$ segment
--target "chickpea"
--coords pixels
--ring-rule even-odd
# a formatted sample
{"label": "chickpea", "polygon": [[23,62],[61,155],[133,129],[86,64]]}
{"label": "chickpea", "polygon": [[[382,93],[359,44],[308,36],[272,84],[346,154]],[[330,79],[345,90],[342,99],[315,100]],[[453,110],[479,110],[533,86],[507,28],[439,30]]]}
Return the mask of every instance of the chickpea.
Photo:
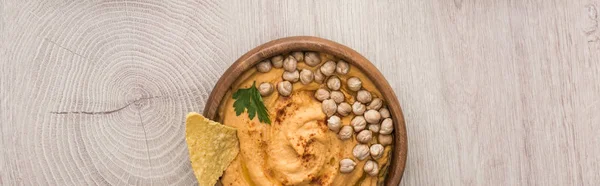
{"label": "chickpea", "polygon": [[280,95],[285,96],[289,96],[291,94],[292,90],[292,84],[288,81],[281,81],[283,82],[279,82],[277,88]]}
{"label": "chickpea", "polygon": [[291,72],[296,71],[297,64],[297,60],[292,56],[290,54],[283,62],[283,67],[286,71]]}
{"label": "chickpea", "polygon": [[356,164],[353,160],[346,158],[344,159],[342,159],[339,164],[340,164],[340,172],[343,173],[349,173],[353,171],[356,165]]}
{"label": "chickpea", "polygon": [[303,69],[300,73],[300,80],[302,84],[308,84],[312,82],[314,78],[313,72],[312,71],[307,69]]}
{"label": "chickpea", "polygon": [[385,118],[381,124],[381,127],[379,131],[380,134],[391,134],[393,130],[394,126],[393,127],[393,122],[391,118]]}
{"label": "chickpea", "polygon": [[298,70],[296,70],[292,72],[287,71],[283,72],[283,76],[282,74],[284,80],[289,81],[293,83],[298,81],[299,77],[299,73]]}
{"label": "chickpea", "polygon": [[369,146],[365,144],[357,144],[353,149],[353,153],[354,157],[355,157],[359,160],[363,160],[367,158],[368,157],[370,153]]}
{"label": "chickpea", "polygon": [[369,110],[364,113],[364,114],[366,121],[371,124],[376,124],[380,122],[381,116],[379,112],[375,110]]}
{"label": "chickpea", "polygon": [[339,104],[337,108],[338,114],[343,115],[341,116],[346,116],[350,113],[352,112],[352,108],[351,108],[350,104],[346,103],[347,102],[343,102]]}
{"label": "chickpea", "polygon": [[363,116],[356,116],[351,120],[351,124],[353,127],[355,132],[359,132],[366,128],[366,121]]}
{"label": "chickpea", "polygon": [[372,137],[372,132],[369,130],[364,130],[360,132],[359,132],[356,137],[357,141],[361,143],[367,143],[371,141]]}
{"label": "chickpea", "polygon": [[258,88],[259,89],[259,93],[263,96],[267,96],[271,94],[273,91],[273,87],[270,83],[266,82],[264,82],[260,84]]}
{"label": "chickpea", "polygon": [[372,96],[370,92],[365,90],[359,90],[357,93],[356,99],[360,102],[365,104],[370,102],[372,100]]}
{"label": "chickpea", "polygon": [[339,60],[336,65],[336,72],[339,74],[347,74],[349,71],[350,67],[348,63],[342,60]]}
{"label": "chickpea", "polygon": [[271,60],[272,66],[275,68],[282,68],[283,66],[283,56],[279,55],[272,57]]}
{"label": "chickpea", "polygon": [[339,90],[341,86],[341,81],[337,76],[334,76],[330,77],[327,81],[327,85],[330,90]]}
{"label": "chickpea", "polygon": [[293,52],[291,55],[298,61],[302,61],[304,60],[304,56],[303,52],[297,51],[298,52]]}
{"label": "chickpea", "polygon": [[365,105],[364,105],[361,103],[357,101],[352,105],[353,113],[356,115],[363,115],[366,109]]}
{"label": "chickpea", "polygon": [[374,133],[378,133],[380,129],[380,124],[369,124],[367,128]]}
{"label": "chickpea", "polygon": [[393,139],[392,135],[388,135],[380,134],[378,136],[378,142],[383,145],[385,146],[390,145],[393,143]]}
{"label": "chickpea", "polygon": [[328,122],[327,125],[330,130],[337,133],[341,129],[342,125],[341,122],[341,118],[338,118],[340,117],[333,115],[335,116],[331,116],[327,121]]}
{"label": "chickpea", "polygon": [[322,102],[322,109],[324,113],[328,116],[332,116],[337,110],[337,106],[335,102],[331,99],[327,99]]}
{"label": "chickpea", "polygon": [[382,99],[378,98],[374,98],[374,100],[373,98],[371,102],[367,107],[367,109],[379,110],[382,107],[383,103]]}
{"label": "chickpea", "polygon": [[372,144],[370,148],[370,153],[372,158],[377,159],[381,158],[383,156],[384,146],[380,144]]}
{"label": "chickpea", "polygon": [[332,99],[337,103],[341,103],[343,102],[345,98],[344,94],[340,91],[334,91],[336,90],[332,91],[331,91],[330,95],[331,99]]}
{"label": "chickpea", "polygon": [[386,108],[383,108],[379,109],[380,114],[382,118],[390,118],[391,116],[389,110]]}
{"label": "chickpea", "polygon": [[338,134],[338,137],[342,140],[346,140],[351,138],[353,133],[353,130],[351,126],[345,125],[347,126],[343,126],[340,130]]}
{"label": "chickpea", "polygon": [[376,162],[372,160],[368,160],[365,164],[363,168],[366,173],[371,176],[377,176],[379,172],[379,168],[377,162]]}
{"label": "chickpea", "polygon": [[350,77],[349,79],[348,77],[347,83],[348,89],[349,89],[353,91],[359,91],[361,89],[362,85],[362,83],[360,79],[356,77]]}
{"label": "chickpea", "polygon": [[325,77],[319,69],[317,69],[316,71],[315,69],[314,76],[314,81],[320,84],[322,84],[324,82],[325,78]]}
{"label": "chickpea", "polygon": [[328,76],[330,76],[334,74],[336,67],[336,63],[332,61],[328,61],[320,67],[320,69],[323,75]]}
{"label": "chickpea", "polygon": [[318,65],[321,61],[319,54],[315,52],[305,52],[304,60],[307,65],[313,67]]}
{"label": "chickpea", "polygon": [[317,100],[322,101],[323,101],[330,98],[330,92],[325,89],[321,88],[316,91],[315,90],[315,95],[314,95]]}
{"label": "chickpea", "polygon": [[272,67],[271,64],[270,60],[266,59],[266,60],[259,62],[256,66],[257,71],[263,73],[270,71]]}

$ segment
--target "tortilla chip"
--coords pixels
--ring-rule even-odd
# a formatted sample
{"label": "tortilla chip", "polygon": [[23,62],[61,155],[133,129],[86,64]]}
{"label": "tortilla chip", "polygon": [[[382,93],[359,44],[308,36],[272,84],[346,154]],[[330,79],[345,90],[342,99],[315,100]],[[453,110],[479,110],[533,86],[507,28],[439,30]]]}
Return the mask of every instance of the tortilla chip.
{"label": "tortilla chip", "polygon": [[239,151],[239,144],[235,128],[229,127],[210,120],[195,112],[190,112],[186,118],[186,140],[188,145],[189,155],[194,173],[200,186],[214,186],[223,172],[237,155]]}

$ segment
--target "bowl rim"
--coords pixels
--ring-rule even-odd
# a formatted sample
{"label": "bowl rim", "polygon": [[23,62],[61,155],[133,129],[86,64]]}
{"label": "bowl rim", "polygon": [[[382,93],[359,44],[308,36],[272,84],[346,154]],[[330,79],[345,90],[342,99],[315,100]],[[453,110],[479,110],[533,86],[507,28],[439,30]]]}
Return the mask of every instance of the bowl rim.
{"label": "bowl rim", "polygon": [[222,75],[213,88],[204,108],[204,116],[210,119],[216,119],[218,108],[225,95],[240,75],[245,71],[251,68],[258,62],[276,55],[287,53],[294,51],[309,51],[324,52],[335,56],[357,67],[372,81],[388,103],[388,109],[395,123],[394,136],[394,147],[392,151],[392,160],[385,181],[385,185],[398,185],[402,178],[404,171],[408,152],[406,127],[402,109],[394,91],[379,70],[367,59],[354,50],[336,42],[321,38],[310,36],[294,36],[273,40],[256,47],[243,55],[230,66]]}

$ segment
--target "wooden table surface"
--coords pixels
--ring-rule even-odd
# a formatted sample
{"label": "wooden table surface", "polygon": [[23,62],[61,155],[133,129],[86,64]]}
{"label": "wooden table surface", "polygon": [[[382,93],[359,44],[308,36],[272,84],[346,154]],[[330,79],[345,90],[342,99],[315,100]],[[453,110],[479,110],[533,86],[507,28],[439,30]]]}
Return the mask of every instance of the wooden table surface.
{"label": "wooden table surface", "polygon": [[0,185],[191,185],[196,183],[190,167],[184,135],[184,115],[191,111],[202,112],[208,96],[217,80],[234,60],[257,45],[285,36],[308,35],[326,38],[353,48],[372,61],[388,79],[403,106],[408,132],[409,155],[402,185],[600,185],[600,39],[599,20],[600,0],[548,0],[526,1],[487,0],[333,1],[167,1],[33,1],[5,0],[0,2]]}

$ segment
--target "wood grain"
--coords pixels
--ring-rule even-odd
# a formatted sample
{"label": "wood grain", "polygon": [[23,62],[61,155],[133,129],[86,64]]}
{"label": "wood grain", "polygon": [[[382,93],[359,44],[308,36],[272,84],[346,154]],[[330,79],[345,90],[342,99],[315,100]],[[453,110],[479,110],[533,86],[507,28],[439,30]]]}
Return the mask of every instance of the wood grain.
{"label": "wood grain", "polygon": [[388,80],[396,93],[404,111],[409,143],[407,164],[401,185],[600,185],[600,31],[599,26],[600,0],[555,0],[509,1],[498,0],[408,1],[154,1],[139,0],[111,1],[28,1],[0,0],[0,185],[191,185],[196,183],[190,169],[184,137],[183,116],[190,111],[202,112],[207,98],[218,78],[235,59],[256,46],[277,38],[298,35],[312,35],[332,40],[353,48],[375,64]]}

